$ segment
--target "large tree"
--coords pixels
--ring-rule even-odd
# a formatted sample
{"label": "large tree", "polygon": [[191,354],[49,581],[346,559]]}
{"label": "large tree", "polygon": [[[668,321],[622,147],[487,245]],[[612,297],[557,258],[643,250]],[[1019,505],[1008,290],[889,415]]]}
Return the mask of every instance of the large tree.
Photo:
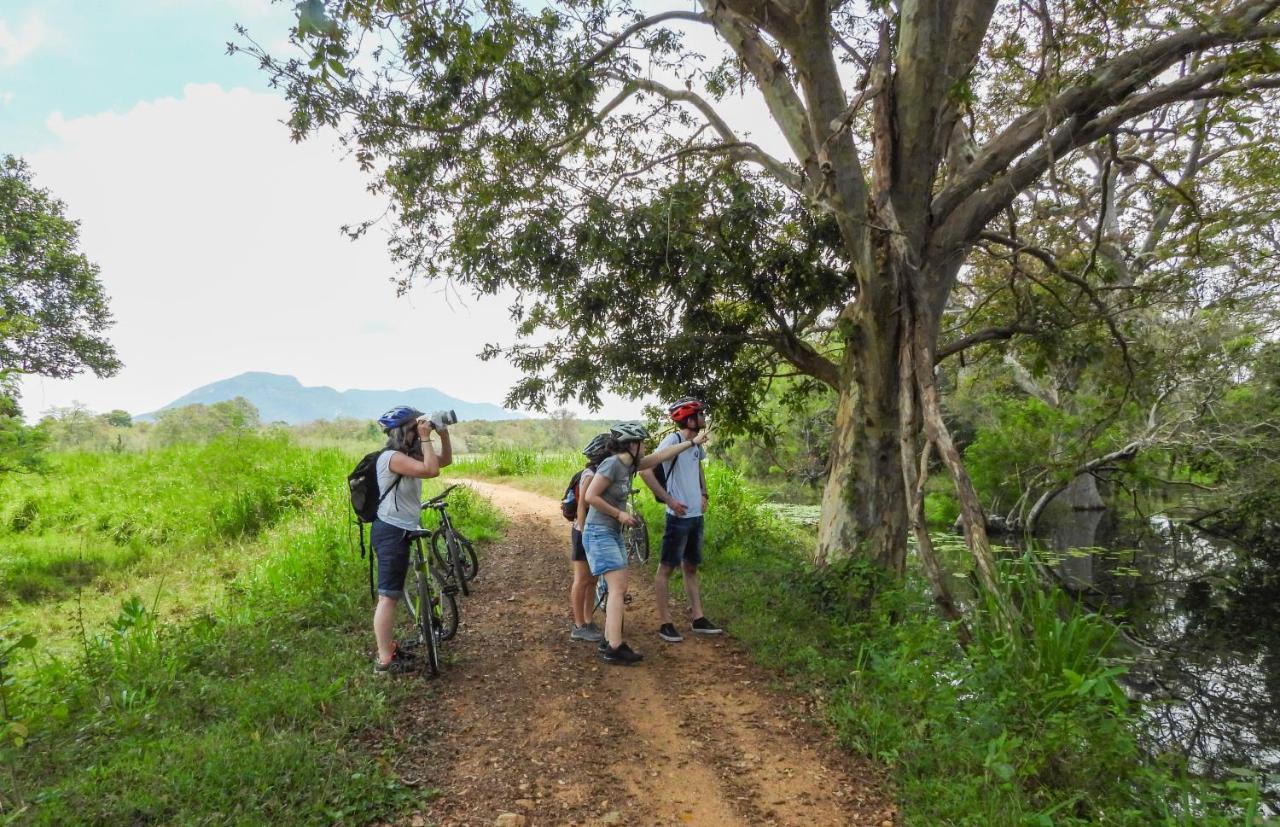
{"label": "large tree", "polygon": [[[740,411],[775,361],[832,388],[838,398],[819,538],[820,560],[854,549],[888,569],[903,569],[908,531],[914,527],[927,569],[934,568],[921,521],[922,472],[936,450],[955,481],[979,578],[990,587],[996,582],[979,505],[941,414],[934,367],[938,356],[1017,334],[1017,324],[975,331],[940,345],[943,316],[979,243],[1021,243],[1007,231],[1034,221],[1038,186],[1100,154],[1116,156],[1124,135],[1186,122],[1187,107],[1247,99],[1274,116],[1280,0],[1096,4],[1082,0],[906,0],[868,3],[783,0],[700,0],[699,7],[662,9],[605,0],[561,0],[533,8],[501,0],[409,3],[398,0],[307,0],[292,35],[310,60],[278,60],[248,39],[246,46],[293,100],[295,137],[334,126],[391,198],[396,226],[392,247],[410,278],[448,275],[487,293],[514,290],[519,333],[541,338],[505,349],[529,376],[512,394],[524,403],[571,396],[594,400],[602,387],[704,388]],[[782,138],[777,152],[746,135],[728,106],[746,85],[758,92],[755,120],[768,118]],[[1105,186],[1080,195],[1095,207],[1109,198]],[[1152,155],[1127,162],[1162,170],[1166,160]]]}

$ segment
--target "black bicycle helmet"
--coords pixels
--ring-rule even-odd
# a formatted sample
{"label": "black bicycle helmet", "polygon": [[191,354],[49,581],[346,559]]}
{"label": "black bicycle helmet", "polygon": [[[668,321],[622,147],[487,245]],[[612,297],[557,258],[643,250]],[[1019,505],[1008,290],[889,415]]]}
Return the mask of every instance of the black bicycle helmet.
{"label": "black bicycle helmet", "polygon": [[582,452],[585,457],[592,462],[599,462],[609,455],[608,445],[610,437],[610,433],[607,432],[595,435]]}

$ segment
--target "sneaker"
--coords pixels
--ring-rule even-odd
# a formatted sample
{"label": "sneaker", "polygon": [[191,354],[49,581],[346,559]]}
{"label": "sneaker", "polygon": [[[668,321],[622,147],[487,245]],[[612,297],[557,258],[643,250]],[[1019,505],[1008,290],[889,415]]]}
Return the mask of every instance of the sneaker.
{"label": "sneaker", "polygon": [[603,661],[610,664],[621,665],[633,665],[639,662],[643,659],[643,655],[635,652],[624,642],[615,649],[607,646],[601,651],[600,656]]}
{"label": "sneaker", "polygon": [[658,631],[659,636],[665,641],[670,642],[681,642],[683,638],[671,622],[661,625]]}
{"label": "sneaker", "polygon": [[610,648],[607,640],[602,637],[598,644],[597,649],[598,653],[602,654],[608,651]]}
{"label": "sneaker", "polygon": [[694,633],[706,635],[714,635],[723,634],[724,630],[712,623],[704,616],[693,621],[691,625],[691,629]]}
{"label": "sneaker", "polygon": [[600,642],[603,638],[603,634],[590,623],[579,626],[574,625],[570,636],[572,640],[588,642]]}
{"label": "sneaker", "polygon": [[394,656],[388,663],[384,664],[380,662],[375,663],[374,672],[375,675],[397,675],[409,673],[414,670],[414,666],[408,658]]}

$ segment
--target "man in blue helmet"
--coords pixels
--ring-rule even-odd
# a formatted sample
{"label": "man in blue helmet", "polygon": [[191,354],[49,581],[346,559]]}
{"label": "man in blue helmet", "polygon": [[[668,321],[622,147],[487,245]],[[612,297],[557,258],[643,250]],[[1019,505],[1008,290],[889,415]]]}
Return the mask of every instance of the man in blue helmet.
{"label": "man in blue helmet", "polygon": [[[378,597],[373,622],[378,654],[375,672],[379,674],[396,674],[410,670],[410,661],[396,646],[393,631],[396,602],[402,599],[410,552],[409,532],[419,530],[421,526],[421,479],[438,477],[441,468],[452,463],[451,443],[444,416],[437,415],[428,416],[410,406],[397,406],[377,420],[387,437],[387,443],[376,464],[380,501],[370,535],[378,563]],[[437,456],[430,438],[432,431],[440,435],[441,451]]]}

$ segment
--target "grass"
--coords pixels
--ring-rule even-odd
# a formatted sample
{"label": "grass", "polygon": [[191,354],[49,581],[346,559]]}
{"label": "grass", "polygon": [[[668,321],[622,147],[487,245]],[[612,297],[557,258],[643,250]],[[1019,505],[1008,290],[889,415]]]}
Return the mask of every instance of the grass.
{"label": "grass", "polygon": [[446,475],[456,477],[478,477],[552,497],[559,500],[573,475],[585,466],[585,460],[579,453],[545,454],[519,449],[505,448],[486,453],[467,455],[459,458],[445,471]]}
{"label": "grass", "polygon": [[[379,730],[392,724],[399,701],[425,689],[420,681],[379,681],[367,666],[371,641],[365,564],[350,545],[343,479],[353,458],[304,450],[280,440],[249,441],[107,459],[110,471],[130,484],[114,488],[88,480],[105,466],[61,456],[50,478],[23,483],[40,505],[40,519],[20,528],[32,543],[35,570],[56,571],[58,558],[45,547],[64,535],[80,540],[95,567],[82,588],[116,607],[108,622],[74,630],[71,652],[59,655],[44,643],[62,633],[41,621],[41,608],[59,605],[58,588],[11,604],[27,612],[23,628],[0,627],[0,667],[3,707],[0,734],[0,822],[121,824],[358,823],[396,818],[434,793],[399,783],[379,747]],[[156,596],[118,587],[150,565],[198,570],[215,558],[235,572],[183,617],[157,609]],[[132,561],[97,552],[117,546],[101,542],[126,516],[147,509],[158,523],[140,525],[140,532],[164,532],[165,542],[150,544]],[[451,510],[463,531],[478,540],[496,537],[501,527],[496,512],[478,497],[463,495]],[[229,486],[176,485],[194,458],[220,470]],[[160,593],[188,582],[174,573]],[[155,507],[168,501],[180,515]]]}

